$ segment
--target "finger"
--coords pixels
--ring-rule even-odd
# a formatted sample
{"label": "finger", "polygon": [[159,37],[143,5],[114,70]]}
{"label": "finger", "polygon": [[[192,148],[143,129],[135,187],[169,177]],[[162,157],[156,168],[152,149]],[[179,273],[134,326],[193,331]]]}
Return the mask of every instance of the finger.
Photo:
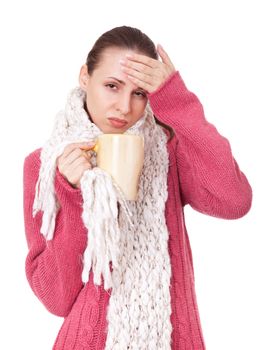
{"label": "finger", "polygon": [[158,44],[157,47],[157,51],[162,60],[162,62],[166,64],[167,65],[173,65],[173,64],[169,56],[161,45],[162,44]]}
{"label": "finger", "polygon": [[91,162],[91,158],[96,154],[94,151],[90,150],[86,151],[87,150],[82,150],[82,157],[83,157],[89,162]]}
{"label": "finger", "polygon": [[83,175],[86,170],[91,170],[92,166],[91,165],[86,163],[81,163],[83,164],[78,164],[76,168],[74,169],[70,169],[70,170],[66,177],[67,179],[73,186],[80,187],[80,181]]}
{"label": "finger", "polygon": [[75,149],[67,155],[62,157],[58,160],[58,164],[59,170],[64,171],[66,171],[66,168],[70,166],[75,160],[81,157],[83,158],[81,159],[85,159],[85,156],[82,154],[84,153],[81,149],[77,148]]}
{"label": "finger", "polygon": [[70,166],[68,171],[67,172],[67,177],[71,183],[75,184],[80,181],[81,178],[83,174],[86,170],[88,170],[92,169],[92,164],[86,160],[82,158],[75,160]]}
{"label": "finger", "polygon": [[92,168],[92,165],[88,159],[87,159],[83,156],[82,156],[78,158],[73,161],[70,165],[70,169],[71,171],[75,171],[79,168],[85,168],[89,169]]}
{"label": "finger", "polygon": [[133,82],[134,84],[140,88],[141,88],[149,93],[152,91],[152,85],[147,82],[143,81],[143,80],[138,78],[135,76],[131,75],[127,75],[127,78]]}
{"label": "finger", "polygon": [[78,148],[83,149],[89,149],[93,148],[96,143],[96,142],[92,141],[94,142],[87,142],[73,143],[66,146],[62,155],[65,157],[73,151],[73,150]]}
{"label": "finger", "polygon": [[157,60],[152,58],[145,55],[144,55],[133,53],[129,54],[126,54],[126,59],[130,60],[131,61],[138,62],[146,65],[150,67],[151,68],[155,68],[157,64]]}
{"label": "finger", "polygon": [[121,67],[121,68],[125,74],[127,74],[144,82],[150,85],[153,85],[153,82],[160,79],[163,74],[163,73],[165,70],[165,65],[161,62],[159,62],[159,65],[154,69],[148,68],[144,70],[146,71],[138,71],[133,68],[125,67]]}
{"label": "finger", "polygon": [[[122,70],[124,70],[124,68],[130,68],[143,73],[151,75],[154,70],[154,68],[151,68],[151,67],[141,63],[133,61],[131,61],[127,59],[128,60],[120,60],[120,62]],[[160,61],[159,63],[161,64]]]}
{"label": "finger", "polygon": [[128,68],[124,67],[123,69],[124,73],[125,73],[144,82],[147,83],[151,82],[152,81],[152,77],[150,75],[140,72],[137,71],[131,68]]}
{"label": "finger", "polygon": [[80,147],[81,150],[88,151],[92,150],[95,146],[96,144],[96,142],[93,142],[93,143],[86,145],[82,147]]}

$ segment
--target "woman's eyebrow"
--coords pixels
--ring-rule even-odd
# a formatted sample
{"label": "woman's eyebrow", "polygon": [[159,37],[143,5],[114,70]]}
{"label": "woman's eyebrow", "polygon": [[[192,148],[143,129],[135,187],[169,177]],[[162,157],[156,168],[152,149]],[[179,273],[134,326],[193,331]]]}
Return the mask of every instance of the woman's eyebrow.
{"label": "woman's eyebrow", "polygon": [[[120,83],[120,84],[124,85],[127,84],[123,81],[115,77],[106,77],[109,79],[113,79]],[[145,91],[145,90],[139,87],[136,89],[139,89]]]}
{"label": "woman's eyebrow", "polygon": [[115,77],[106,77],[109,79],[113,79],[117,81],[121,84],[125,85],[126,83],[123,81]]}

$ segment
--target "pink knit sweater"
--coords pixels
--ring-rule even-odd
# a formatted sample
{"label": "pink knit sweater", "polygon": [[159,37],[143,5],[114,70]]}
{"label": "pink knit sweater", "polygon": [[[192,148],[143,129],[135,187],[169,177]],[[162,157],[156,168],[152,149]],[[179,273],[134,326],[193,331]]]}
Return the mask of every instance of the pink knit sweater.
{"label": "pink knit sweater", "polygon": [[[150,104],[156,117],[173,128],[176,134],[168,144],[170,159],[168,178],[168,197],[165,214],[169,233],[168,246],[172,268],[171,293],[172,314],[171,321],[173,325],[172,350],[201,350],[205,349],[196,301],[192,256],[184,221],[183,207],[187,204],[204,214],[227,219],[236,219],[246,214],[251,207],[252,193],[249,183],[233,158],[229,142],[218,133],[215,127],[206,121],[202,106],[196,96],[187,89],[179,73],[176,72],[156,91],[149,95]],[[35,294],[51,313],[65,318],[53,348],[54,350],[63,350],[104,349],[107,332],[106,312],[109,301],[109,295],[102,286],[98,287],[93,284],[92,274],[89,282],[85,286],[81,280],[82,267],[81,259],[87,243],[87,231],[84,227],[81,217],[82,209],[82,198],[80,190],[72,188],[57,170],[55,181],[56,194],[61,206],[59,211],[53,240],[46,242],[40,232],[42,214],[38,213],[33,220],[32,215],[32,208],[36,183],[40,166],[40,149],[29,155],[25,160],[24,169],[24,206],[25,228],[29,251],[26,261],[26,274],[31,287]]]}

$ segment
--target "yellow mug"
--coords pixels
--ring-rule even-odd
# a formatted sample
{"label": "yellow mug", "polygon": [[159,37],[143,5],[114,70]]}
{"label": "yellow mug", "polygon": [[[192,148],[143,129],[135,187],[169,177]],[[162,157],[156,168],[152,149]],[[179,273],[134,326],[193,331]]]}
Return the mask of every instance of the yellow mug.
{"label": "yellow mug", "polygon": [[93,149],[97,154],[97,166],[109,173],[120,188],[124,194],[127,200],[136,200],[137,197],[139,181],[144,161],[144,140],[142,136],[130,134],[103,134],[98,137],[97,143]]}

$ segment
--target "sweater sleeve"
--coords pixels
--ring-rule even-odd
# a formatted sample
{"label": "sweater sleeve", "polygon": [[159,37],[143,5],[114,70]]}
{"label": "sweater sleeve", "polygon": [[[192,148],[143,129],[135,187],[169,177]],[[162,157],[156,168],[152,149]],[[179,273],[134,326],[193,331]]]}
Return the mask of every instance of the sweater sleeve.
{"label": "sweater sleeve", "polygon": [[205,119],[203,107],[196,95],[187,89],[178,71],[173,74],[155,91],[149,95],[150,104],[153,111],[157,118],[170,126],[174,129],[176,140],[169,145],[170,153],[170,157],[175,151],[180,184],[180,188],[183,205],[189,204],[195,209],[205,214],[226,219],[235,219],[241,217],[247,213],[251,207],[252,197],[252,190],[244,174],[241,172],[237,163],[233,157],[230,145],[227,139],[219,134],[216,128]]}
{"label": "sweater sleeve", "polygon": [[26,237],[29,250],[26,260],[26,275],[32,289],[36,295],[49,311],[56,315],[64,317],[68,314],[83,285],[81,277],[82,269],[82,258],[86,245],[87,238],[86,231],[81,218],[82,208],[82,199],[80,190],[72,188],[69,184],[57,170],[55,181],[55,189],[60,208],[56,220],[56,225],[53,239],[47,242],[40,232],[42,217],[42,213],[39,211],[33,219],[32,210],[35,193],[35,187],[39,173],[40,163],[40,149],[31,154],[25,159],[24,166],[24,217]]}

